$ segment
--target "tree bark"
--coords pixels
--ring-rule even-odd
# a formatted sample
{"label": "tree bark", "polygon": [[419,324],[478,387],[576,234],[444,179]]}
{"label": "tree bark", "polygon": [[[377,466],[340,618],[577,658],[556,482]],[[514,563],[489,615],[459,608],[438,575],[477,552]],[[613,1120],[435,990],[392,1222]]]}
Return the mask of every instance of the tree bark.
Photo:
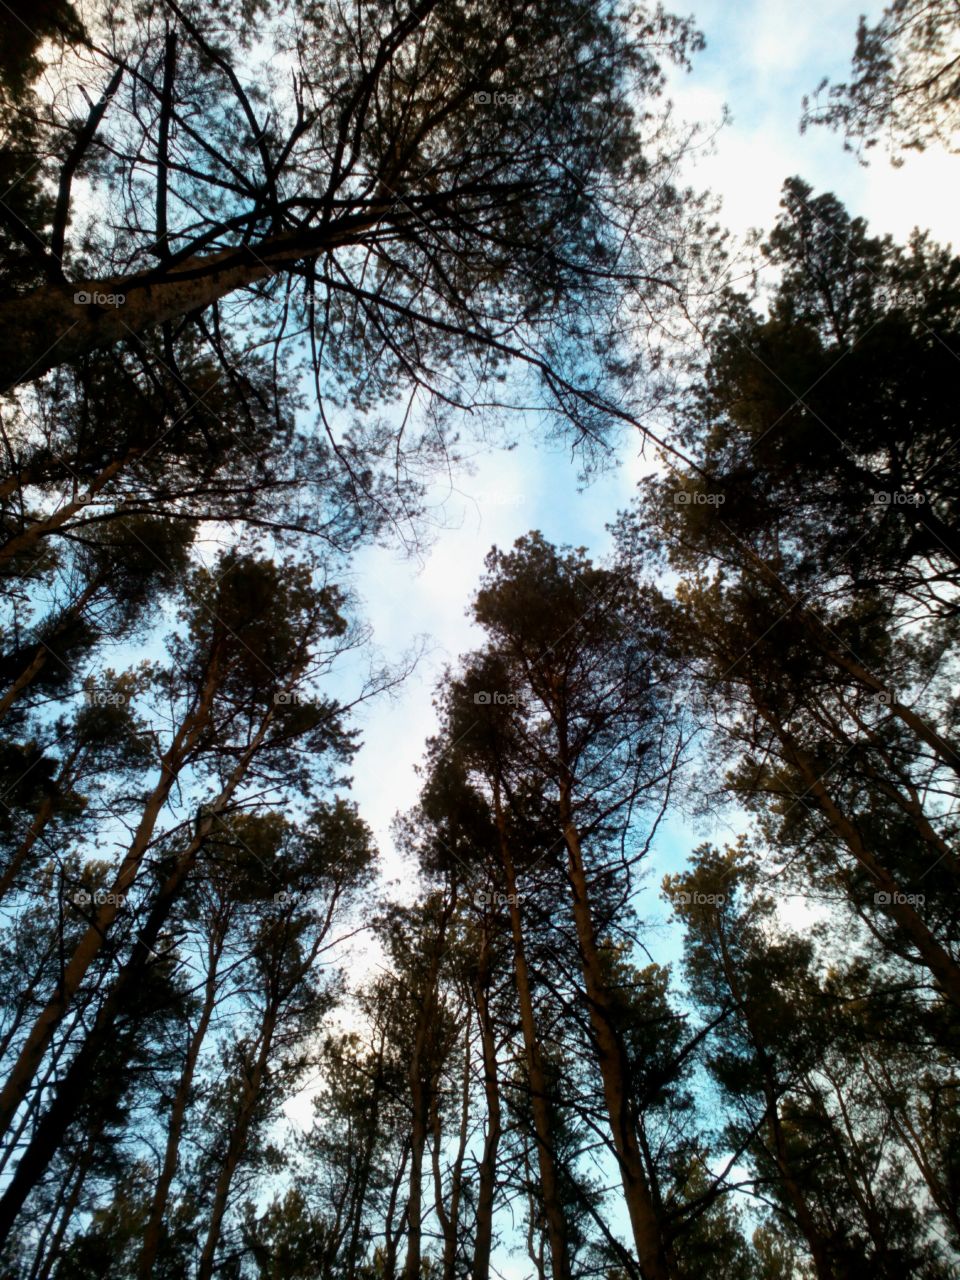
{"label": "tree bark", "polygon": [[501,1135],[501,1114],[495,1034],[489,1006],[490,960],[489,914],[485,917],[477,975],[474,986],[474,998],[477,1011],[481,1043],[486,1111],[486,1128],[483,1151],[478,1168],[478,1186],[472,1280],[488,1280],[492,1245],[493,1221],[498,1149]]}
{"label": "tree bark", "polygon": [[190,751],[209,720],[214,696],[219,683],[219,655],[213,654],[207,666],[206,678],[196,707],[188,714],[162,759],[160,776],[149,797],[133,840],[115,879],[107,901],[97,907],[90,925],[81,938],[50,999],[37,1018],[0,1094],[0,1137],[6,1134],[16,1112],[26,1095],[53,1036],[86,974],[102,948],[107,935],[138,872],[161,812]]}
{"label": "tree bark", "polygon": [[915,946],[922,960],[951,1003],[960,1009],[960,969],[949,954],[942,948],[911,903],[896,901],[906,896],[895,878],[868,847],[859,830],[837,803],[808,755],[783,728],[770,711],[761,706],[760,712],[777,734],[790,761],[796,766],[808,790],[834,832],[873,879],[879,890],[889,895],[887,909],[905,935]]}
{"label": "tree bark", "polygon": [[[0,305],[0,391],[37,379],[50,370],[139,335],[150,329],[208,307],[227,295],[347,245],[364,242],[382,224],[395,236],[397,227],[451,206],[453,193],[441,192],[418,199],[416,210],[387,192],[357,213],[345,214],[328,224],[264,238],[257,243],[194,256],[131,275],[44,285]],[[502,184],[503,194],[516,193],[517,184]],[[74,301],[77,294],[84,294],[90,301]],[[498,188],[489,188],[486,194],[496,194]]]}
{"label": "tree bark", "polygon": [[520,1013],[536,1141],[542,1198],[552,1263],[553,1280],[569,1280],[571,1274],[565,1216],[559,1190],[546,1075],[543,1065],[537,1033],[520,915],[516,876],[502,809],[499,787],[495,787],[495,810],[501,862],[504,873],[513,942],[514,973]]}
{"label": "tree bark", "polygon": [[259,1039],[258,1049],[252,1070],[245,1079],[238,1110],[230,1135],[226,1155],[217,1180],[207,1233],[197,1270],[197,1280],[211,1280],[232,1181],[246,1148],[250,1124],[259,1096],[271,1050],[278,1014],[278,1002],[271,1002],[265,1011]]}
{"label": "tree bark", "polygon": [[137,1280],[148,1280],[152,1275],[162,1236],[162,1228],[170,1190],[178,1166],[180,1141],[197,1062],[216,1005],[218,968],[225,937],[225,930],[218,930],[210,940],[208,951],[208,968],[204,991],[204,999],[197,1025],[190,1039],[184,1064],[174,1097],[169,1121],[163,1161],[152,1200],[149,1218],[144,1230],[143,1244],[137,1262]]}
{"label": "tree bark", "polygon": [[672,1280],[660,1223],[640,1152],[628,1091],[629,1063],[623,1040],[617,1030],[596,944],[579,832],[573,818],[569,787],[560,785],[560,814],[568,857],[568,875],[572,892],[573,908],[591,1027],[596,1045],[606,1107],[638,1257],[645,1280]]}

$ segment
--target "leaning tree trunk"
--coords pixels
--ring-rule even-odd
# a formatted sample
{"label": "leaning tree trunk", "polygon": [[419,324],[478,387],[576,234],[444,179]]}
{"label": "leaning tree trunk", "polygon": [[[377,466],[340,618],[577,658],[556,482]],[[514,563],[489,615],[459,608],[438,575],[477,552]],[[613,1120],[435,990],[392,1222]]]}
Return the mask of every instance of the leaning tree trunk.
{"label": "leaning tree trunk", "polygon": [[560,815],[568,856],[568,873],[573,899],[573,910],[592,1031],[596,1045],[607,1113],[621,1174],[622,1183],[639,1261],[646,1280],[670,1280],[671,1274],[664,1246],[660,1221],[648,1182],[635,1130],[635,1120],[629,1100],[629,1063],[623,1040],[616,1028],[611,1003],[596,944],[579,833],[573,818],[569,789],[560,787]]}
{"label": "leaning tree trunk", "polygon": [[[34,380],[50,370],[125,341],[165,323],[209,307],[227,295],[356,241],[387,218],[399,219],[395,199],[388,193],[381,203],[327,225],[267,238],[254,245],[242,245],[210,254],[202,254],[137,274],[44,285],[0,305],[0,392]],[[440,195],[433,203],[443,205]]]}
{"label": "leaning tree trunk", "polygon": [[478,1183],[472,1280],[488,1280],[493,1232],[493,1221],[498,1151],[501,1134],[501,1114],[495,1033],[489,1005],[490,969],[489,912],[485,919],[477,974],[474,985],[474,997],[480,1030],[487,1123],[483,1150],[478,1167]]}
{"label": "leaning tree trunk", "polygon": [[39,1181],[62,1142],[73,1118],[76,1100],[96,1065],[97,1059],[112,1035],[114,1026],[129,994],[140,979],[152,951],[217,816],[226,809],[264,740],[275,714],[270,708],[221,791],[155,897],[144,925],[137,935],[137,945],[132,956],[125,964],[99,1011],[93,1027],[58,1086],[55,1098],[41,1118],[9,1184],[0,1200],[0,1245],[5,1241],[26,1198]]}
{"label": "leaning tree trunk", "polygon": [[[54,1098],[36,1124],[29,1142],[19,1159],[16,1170],[0,1199],[0,1246],[5,1242],[26,1199],[42,1178],[74,1119],[77,1101],[96,1070],[101,1053],[113,1039],[116,1022],[130,995],[141,981],[152,951],[179,895],[217,810],[212,807],[202,829],[181,856],[157,895],[144,925],[138,933],[135,951],[123,967],[99,1010],[93,1026],[58,1084]],[[230,797],[221,793],[221,810]]]}
{"label": "leaning tree trunk", "polygon": [[151,1203],[150,1214],[144,1230],[143,1244],[137,1261],[137,1280],[148,1280],[152,1275],[162,1236],[162,1228],[168,1202],[169,1193],[179,1162],[179,1151],[185,1118],[199,1055],[216,1005],[218,968],[225,937],[224,931],[220,930],[211,938],[208,953],[208,967],[204,990],[204,999],[197,1025],[190,1039],[186,1056],[172,1104],[162,1165]]}
{"label": "leaning tree trunk", "polygon": [[257,1054],[251,1071],[245,1080],[236,1117],[230,1134],[226,1154],[216,1183],[207,1232],[197,1271],[197,1280],[212,1280],[215,1257],[221,1234],[232,1182],[246,1148],[250,1125],[259,1097],[271,1051],[278,1013],[277,1004],[270,1004],[265,1011]]}
{"label": "leaning tree trunk", "polygon": [[546,1221],[554,1280],[569,1280],[571,1273],[567,1241],[566,1221],[559,1189],[547,1079],[543,1064],[537,1032],[519,908],[516,875],[506,830],[498,787],[495,796],[500,858],[504,873],[513,942],[515,982],[519,1004],[539,1168],[543,1210]]}
{"label": "leaning tree trunk", "polygon": [[218,656],[214,655],[208,665],[205,682],[197,705],[184,720],[162,760],[160,776],[148,799],[133,839],[105,902],[97,907],[89,927],[80,939],[52,995],[38,1016],[0,1094],[0,1138],[7,1133],[13,1118],[28,1092],[41,1062],[54,1035],[88,971],[101,950],[126,895],[134,881],[151,840],[160,814],[191,750],[209,721],[214,696],[220,677]]}
{"label": "leaning tree trunk", "polygon": [[960,1009],[960,968],[936,939],[912,904],[898,900],[907,897],[897,880],[867,844],[857,826],[840,807],[827,786],[824,777],[807,753],[787,732],[772,713],[760,706],[760,713],[777,734],[788,760],[795,765],[807,788],[834,833],[871,877],[876,885],[889,899],[888,910],[905,937],[912,942],[922,960],[951,1003]]}

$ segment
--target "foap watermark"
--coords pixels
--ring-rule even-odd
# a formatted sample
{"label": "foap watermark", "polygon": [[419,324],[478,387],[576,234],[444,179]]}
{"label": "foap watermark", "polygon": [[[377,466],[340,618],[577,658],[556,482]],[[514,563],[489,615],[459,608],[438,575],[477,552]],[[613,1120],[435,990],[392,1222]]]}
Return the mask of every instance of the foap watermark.
{"label": "foap watermark", "polygon": [[313,705],[317,699],[311,695],[303,693],[297,690],[277,690],[273,696],[273,702],[275,706],[300,706]]}
{"label": "foap watermark", "polygon": [[294,905],[302,899],[303,895],[289,890],[280,890],[273,894],[273,902],[281,906],[287,906]]}
{"label": "foap watermark", "polygon": [[488,490],[477,493],[474,497],[474,501],[480,506],[493,507],[519,507],[526,503],[526,495],[519,493],[513,493],[496,490]]}
{"label": "foap watermark", "polygon": [[474,95],[474,104],[478,106],[489,106],[487,105],[518,107],[523,105],[525,95],[520,91],[476,91]]}
{"label": "foap watermark", "polygon": [[484,691],[475,692],[473,696],[473,702],[477,705],[518,706],[523,705],[520,697],[513,693],[506,693],[499,691]]}
{"label": "foap watermark", "polygon": [[123,693],[115,690],[93,689],[84,690],[84,700],[88,705],[100,707],[125,705],[128,697]]}
{"label": "foap watermark", "polygon": [[519,893],[507,894],[500,891],[484,890],[477,893],[476,900],[477,905],[482,906],[498,905],[496,906],[511,905],[518,906],[522,903],[523,895]]}
{"label": "foap watermark", "polygon": [[125,304],[126,298],[124,294],[118,293],[107,293],[95,291],[80,290],[74,293],[73,300],[75,305],[92,305],[118,308]]}
{"label": "foap watermark", "polygon": [[906,493],[902,491],[872,491],[872,505],[881,506],[922,505],[926,500],[925,495],[921,494]]}
{"label": "foap watermark", "polygon": [[677,891],[670,895],[671,902],[675,905],[722,905],[726,899],[724,894],[706,894],[701,892]]}
{"label": "foap watermark", "polygon": [[879,891],[874,894],[874,903],[879,906],[900,905],[921,906],[925,905],[925,894],[907,894],[897,891],[893,893],[885,891]]}
{"label": "foap watermark", "polygon": [[924,300],[921,294],[915,293],[908,290],[897,290],[884,287],[876,290],[874,297],[877,304],[884,309],[890,309],[898,307],[919,307],[923,305]]}
{"label": "foap watermark", "polygon": [[106,905],[122,907],[126,900],[125,895],[102,889],[98,889],[91,893],[89,890],[80,888],[74,891],[69,900],[77,907],[100,906]]}
{"label": "foap watermark", "polygon": [[873,698],[874,702],[880,706],[891,706],[895,700],[895,695],[890,689],[880,689],[874,693]]}
{"label": "foap watermark", "polygon": [[674,505],[692,505],[697,506],[704,505],[719,506],[724,504],[726,499],[724,494],[716,493],[707,493],[699,491],[680,490],[673,493],[673,499]]}

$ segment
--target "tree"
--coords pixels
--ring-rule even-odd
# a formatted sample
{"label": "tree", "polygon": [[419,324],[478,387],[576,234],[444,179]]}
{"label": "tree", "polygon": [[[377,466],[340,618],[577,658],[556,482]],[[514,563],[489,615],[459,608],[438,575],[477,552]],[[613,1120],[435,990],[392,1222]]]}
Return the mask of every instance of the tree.
{"label": "tree", "polygon": [[842,979],[823,982],[813,941],[822,930],[802,940],[774,921],[775,900],[761,888],[762,869],[745,844],[720,852],[707,845],[697,850],[688,873],[665,879],[664,888],[686,928],[685,960],[692,994],[708,1017],[722,1010],[713,1035],[708,1066],[721,1090],[731,1102],[728,1141],[732,1150],[747,1152],[755,1166],[756,1192],[776,1202],[778,1216],[808,1251],[818,1278],[859,1275],[865,1256],[873,1274],[893,1277],[908,1271],[930,1275],[945,1274],[938,1247],[930,1245],[914,1182],[904,1178],[898,1152],[890,1151],[887,1128],[875,1110],[876,1094],[858,1087],[861,1078],[847,1055],[850,1042],[844,1023],[855,1006],[842,999]]}
{"label": "tree", "polygon": [[813,103],[805,97],[803,125],[821,122],[845,133],[845,146],[861,154],[883,140],[894,164],[902,163],[901,149],[923,150],[934,143],[956,150],[960,103],[960,47],[958,41],[960,14],[955,3],[936,4],[921,0],[892,0],[876,23],[870,26],[865,16],[860,17],[850,83],[831,85],[825,103],[820,100],[829,80],[822,80]]}
{"label": "tree", "polygon": [[[627,10],[575,0],[545,10],[480,0],[465,8],[429,0],[387,12],[331,5],[299,11],[284,25],[273,8],[254,13],[228,4],[213,13],[171,0],[161,5],[91,13],[84,44],[49,68],[60,90],[50,105],[35,99],[14,205],[2,205],[9,285],[0,320],[2,382],[11,387],[104,350],[149,348],[159,332],[165,363],[175,369],[177,347],[189,329],[228,372],[251,344],[306,341],[321,417],[343,462],[328,401],[368,417],[375,405],[426,402],[468,407],[507,361],[528,370],[583,441],[595,440],[618,415],[630,417],[636,361],[622,341],[624,306],[635,317],[657,315],[687,289],[700,221],[696,201],[670,184],[678,147],[655,110],[667,61],[683,65],[702,42],[689,22],[641,5]],[[363,459],[417,457],[407,431],[372,422],[364,431]],[[73,191],[80,178],[90,185],[94,220],[80,214]]]}
{"label": "tree", "polygon": [[[770,819],[769,834],[802,854],[818,885],[841,886],[856,913],[929,973],[955,1006],[958,1000],[955,927],[948,889],[959,871],[951,846],[958,770],[956,702],[947,691],[956,641],[952,595],[957,569],[954,480],[945,467],[946,374],[933,350],[951,351],[957,316],[953,258],[917,236],[908,251],[874,238],[829,195],[813,200],[805,184],[791,179],[767,252],[783,273],[766,320],[742,298],[729,298],[718,313],[703,381],[678,412],[686,444],[702,461],[648,485],[639,520],[621,523],[623,547],[643,574],[667,546],[669,561],[686,575],[676,594],[673,629],[704,716],[715,722],[711,753],[737,767],[721,787]],[[875,915],[876,904],[889,909],[899,942]],[[913,349],[924,387],[899,355]],[[930,910],[915,908],[928,895]]]}
{"label": "tree", "polygon": [[[625,575],[591,566],[581,552],[559,553],[536,534],[520,540],[511,553],[491,552],[487,561],[488,573],[476,598],[475,615],[489,634],[491,645],[503,658],[507,688],[482,691],[480,697],[530,704],[531,723],[520,739],[527,769],[553,789],[555,834],[567,854],[566,876],[592,1042],[603,1084],[604,1101],[641,1268],[653,1278],[670,1274],[663,1225],[638,1138],[638,1119],[627,1083],[631,1068],[623,1024],[605,964],[604,913],[615,903],[624,910],[630,894],[630,868],[643,857],[644,842],[630,856],[619,851],[630,837],[638,812],[662,810],[682,744],[659,700],[659,686],[665,675],[656,595],[639,589]],[[585,851],[593,849],[596,861],[592,866]]]}
{"label": "tree", "polygon": [[[9,1124],[28,1093],[41,1062],[91,967],[111,936],[111,931],[139,886],[135,884],[156,834],[156,826],[177,779],[206,760],[217,786],[212,802],[202,807],[191,832],[163,872],[157,893],[143,901],[144,923],[131,935],[132,954],[101,1011],[94,1031],[73,1063],[81,1078],[87,1061],[109,1040],[112,1022],[128,997],[194,867],[212,824],[231,807],[239,787],[255,778],[268,790],[280,784],[308,787],[322,777],[327,753],[342,760],[351,744],[340,722],[341,708],[335,702],[287,703],[292,694],[276,685],[301,685],[313,666],[322,669],[331,657],[315,658],[315,646],[343,636],[347,625],[338,610],[339,596],[332,588],[314,589],[307,570],[228,555],[217,573],[197,571],[185,617],[188,633],[171,641],[177,672],[169,687],[172,707],[180,709],[170,746],[161,754],[160,771],[108,892],[94,901],[89,922],[20,1047],[3,1091]],[[22,1202],[49,1161],[70,1119],[71,1091],[63,1083],[18,1167],[17,1177],[0,1202],[0,1217],[7,1232]],[[308,768],[298,752],[305,745],[315,753]]]}
{"label": "tree", "polygon": [[264,1159],[254,1143],[277,1110],[285,1094],[312,1062],[311,1040],[336,998],[336,984],[326,977],[316,960],[335,943],[330,933],[340,927],[347,905],[371,879],[373,853],[367,829],[348,806],[341,804],[313,813],[302,836],[286,828],[264,876],[259,876],[261,891],[272,889],[279,872],[290,887],[265,897],[260,911],[244,923],[247,940],[246,974],[239,990],[250,1030],[222,1047],[228,1071],[219,1097],[214,1100],[214,1140],[209,1167],[215,1180],[206,1215],[206,1229],[197,1270],[198,1280],[208,1280],[213,1275],[233,1186],[241,1165]]}

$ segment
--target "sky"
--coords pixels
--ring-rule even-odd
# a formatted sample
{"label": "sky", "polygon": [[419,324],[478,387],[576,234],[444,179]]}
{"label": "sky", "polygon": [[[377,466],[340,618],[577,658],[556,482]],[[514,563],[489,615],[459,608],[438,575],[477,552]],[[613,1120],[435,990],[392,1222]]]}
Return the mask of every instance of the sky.
{"label": "sky", "polygon": [[[830,189],[874,230],[903,240],[919,224],[944,242],[957,241],[955,158],[933,151],[911,156],[897,169],[878,150],[868,169],[844,149],[841,137],[821,127],[800,135],[801,100],[825,77],[843,79],[849,67],[859,14],[879,15],[879,4],[867,9],[861,0],[809,0],[802,6],[782,0],[700,0],[693,13],[708,42],[689,73],[674,74],[668,90],[678,118],[719,125],[726,105],[730,120],[689,158],[684,178],[694,188],[708,188],[722,199],[721,221],[740,239],[753,228],[770,229],[777,215],[782,183],[788,176],[801,175],[818,194]],[[357,558],[352,579],[377,642],[387,657],[396,660],[422,636],[428,637],[426,656],[394,701],[380,701],[360,718],[364,743],[355,761],[353,794],[379,841],[388,877],[401,877],[401,894],[414,888],[392,846],[389,827],[394,814],[414,802],[418,787],[415,769],[434,724],[431,693],[445,665],[483,641],[466,613],[492,543],[504,547],[533,528],[556,542],[586,547],[597,558],[611,549],[605,526],[628,504],[640,474],[652,463],[641,455],[639,439],[625,441],[619,468],[578,493],[578,468],[566,450],[539,445],[527,434],[513,451],[488,451],[474,458],[474,471],[432,495],[447,523],[423,557],[408,561],[389,549],[369,548]],[[656,885],[706,835],[675,818],[663,827],[651,860],[651,880]],[[715,838],[731,838],[732,830],[720,830]]]}

